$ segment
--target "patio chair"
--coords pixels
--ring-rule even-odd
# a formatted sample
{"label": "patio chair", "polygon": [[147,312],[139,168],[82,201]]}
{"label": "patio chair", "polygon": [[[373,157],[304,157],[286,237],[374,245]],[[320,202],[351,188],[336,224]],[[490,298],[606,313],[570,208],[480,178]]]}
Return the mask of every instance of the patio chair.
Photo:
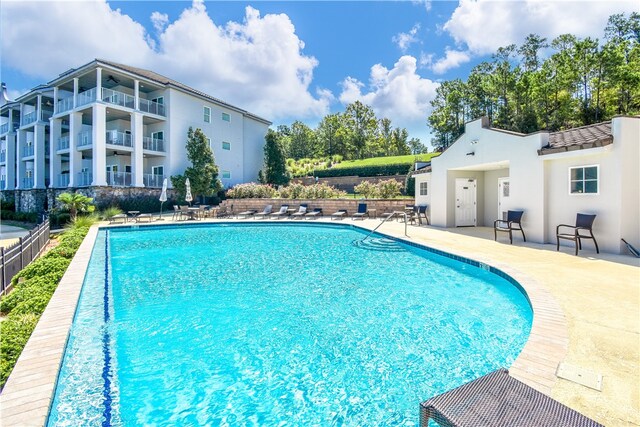
{"label": "patio chair", "polygon": [[[239,212],[236,216],[236,218],[240,219],[240,216],[243,216],[245,219],[256,214],[258,212],[255,210],[245,210],[247,211]],[[268,205],[270,209],[270,207],[272,205]],[[265,206],[265,210],[267,209]]]}
{"label": "patio chair", "polygon": [[359,203],[358,206],[357,212],[353,214],[352,219],[353,220],[359,219],[363,220],[365,215],[366,216],[370,216],[367,210],[367,204],[365,203]]}
{"label": "patio chair", "polygon": [[272,205],[266,205],[263,211],[258,213],[255,213],[254,217],[265,218],[272,213]]}
{"label": "patio chair", "polygon": [[307,214],[308,205],[306,204],[300,204],[298,211],[294,212],[291,216],[295,218],[301,218]]}
{"label": "patio chair", "polygon": [[180,210],[180,219],[189,220],[187,219],[193,218],[193,213],[189,211],[189,206],[185,205],[183,206],[179,206]]}
{"label": "patio chair", "polygon": [[[575,226],[564,224],[558,225],[556,229],[557,245],[557,251],[559,251],[560,243],[560,239],[570,240],[575,242],[575,255],[578,255],[578,250],[582,248],[581,241],[584,239],[589,239],[593,240],[596,249],[596,253],[599,253],[599,248],[592,231],[593,225],[596,215],[582,214],[578,212]],[[561,228],[568,229],[567,231],[561,232]],[[590,233],[587,236],[586,233]]]}
{"label": "patio chair", "polygon": [[128,217],[126,214],[122,213],[123,214],[118,214],[114,215],[110,218],[109,219],[109,224],[121,222],[122,223],[126,223],[128,218]]}
{"label": "patio chair", "polygon": [[229,207],[225,205],[220,207],[216,214],[217,219],[218,218],[224,218],[228,217],[232,215],[233,205],[231,205],[230,209]]}
{"label": "patio chair", "polygon": [[508,210],[506,220],[498,220],[494,221],[494,241],[497,241],[497,232],[505,232],[509,234],[510,244],[512,244],[513,240],[512,233],[514,230],[518,230],[522,233],[524,242],[526,242],[525,234],[522,228],[521,220],[524,212],[522,211],[516,211]]}
{"label": "patio chair", "polygon": [[420,403],[420,425],[426,427],[432,418],[440,427],[515,427],[538,426],[587,427],[603,427],[602,425],[590,419],[510,376],[508,370],[500,369],[447,392]]}
{"label": "patio chair", "polygon": [[322,208],[314,208],[313,211],[306,213],[305,216],[307,219],[312,218],[316,219],[321,216],[322,216]]}
{"label": "patio chair", "polygon": [[197,214],[199,218],[200,219],[204,219],[206,216],[206,210],[207,206],[203,205],[200,205]]}
{"label": "patio chair", "polygon": [[140,214],[135,218],[136,222],[142,222],[145,220],[148,222],[153,222],[154,220],[154,218],[152,214],[146,213],[142,213],[144,214]]}
{"label": "patio chair", "polygon": [[289,205],[282,205],[279,211],[271,214],[272,219],[278,219],[288,214]]}
{"label": "patio chair", "polygon": [[330,215],[332,220],[337,219],[343,219],[347,214],[347,210],[342,209]]}
{"label": "patio chair", "polygon": [[174,211],[172,216],[172,220],[175,221],[180,219],[181,215],[181,211],[179,206],[177,205],[173,205]]}

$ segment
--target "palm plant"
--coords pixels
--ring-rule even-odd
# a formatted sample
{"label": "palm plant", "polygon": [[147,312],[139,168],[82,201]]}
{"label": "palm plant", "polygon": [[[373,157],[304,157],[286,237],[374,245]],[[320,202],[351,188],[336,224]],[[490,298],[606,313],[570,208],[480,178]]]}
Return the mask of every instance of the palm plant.
{"label": "palm plant", "polygon": [[90,213],[94,211],[95,207],[92,203],[93,203],[93,198],[88,197],[78,193],[62,193],[57,197],[57,201],[61,203],[63,209],[69,211],[72,221],[75,221],[79,212],[86,212]]}

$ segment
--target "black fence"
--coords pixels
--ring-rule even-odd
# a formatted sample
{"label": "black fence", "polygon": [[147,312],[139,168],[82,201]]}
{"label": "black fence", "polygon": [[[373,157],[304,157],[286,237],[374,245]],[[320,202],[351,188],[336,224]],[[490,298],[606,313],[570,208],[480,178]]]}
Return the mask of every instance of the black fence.
{"label": "black fence", "polygon": [[45,221],[29,231],[29,234],[19,239],[17,243],[5,248],[0,248],[0,294],[5,294],[10,290],[12,278],[20,271],[28,265],[43,251],[50,239],[50,223],[48,217]]}

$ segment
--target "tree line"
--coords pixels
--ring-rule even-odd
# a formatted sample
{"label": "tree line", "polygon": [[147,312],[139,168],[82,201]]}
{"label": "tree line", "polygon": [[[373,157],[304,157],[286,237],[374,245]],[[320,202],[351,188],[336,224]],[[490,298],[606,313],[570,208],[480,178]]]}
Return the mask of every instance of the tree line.
{"label": "tree line", "polygon": [[436,97],[431,103],[433,109],[428,119],[433,135],[432,144],[438,151],[448,147],[464,132],[464,123],[487,115],[493,127],[524,133],[546,130],[555,131],[604,121],[621,114],[632,115],[640,113],[640,13],[633,12],[629,16],[618,14],[610,16],[604,32],[604,42],[587,37],[583,39],[570,34],[561,35],[550,41],[536,34],[529,34],[521,46],[511,45],[499,48],[492,56],[492,60],[483,62],[473,68],[466,81],[458,79],[443,82],[437,89]]}
{"label": "tree line", "polygon": [[378,118],[370,107],[357,100],[346,107],[345,111],[326,115],[314,130],[300,121],[296,121],[290,125],[280,125],[275,132],[287,158],[295,159],[329,157],[338,155],[347,160],[384,156],[390,156],[427,153],[427,149],[418,138],[409,138],[408,132],[405,128],[393,127],[391,120],[387,118]]}

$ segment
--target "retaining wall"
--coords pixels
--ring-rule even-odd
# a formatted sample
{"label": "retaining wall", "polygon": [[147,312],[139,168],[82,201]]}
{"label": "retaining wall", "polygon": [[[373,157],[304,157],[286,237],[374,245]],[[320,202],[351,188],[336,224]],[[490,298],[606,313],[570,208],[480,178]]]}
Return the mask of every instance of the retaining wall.
{"label": "retaining wall", "polygon": [[301,203],[307,203],[309,212],[315,208],[323,208],[323,215],[329,215],[342,209],[346,209],[349,215],[355,213],[357,210],[358,203],[363,202],[367,204],[368,209],[376,209],[376,215],[389,212],[398,211],[403,211],[406,204],[413,205],[415,199],[400,199],[396,200],[382,199],[283,199],[263,199],[230,199],[223,201],[221,205],[231,207],[233,212],[237,213],[248,210],[256,210],[261,212],[267,204],[273,205],[273,211],[277,212],[281,205],[287,204],[292,208],[297,209]]}
{"label": "retaining wall", "polygon": [[[318,183],[322,184],[323,183],[337,188],[343,191],[352,192],[354,191],[354,187],[365,181],[375,184],[381,181],[385,181],[391,179],[398,181],[404,189],[406,175],[392,175],[390,176],[382,176],[368,177],[350,176],[334,177],[318,178]],[[301,183],[305,185],[311,185],[315,183],[315,178],[313,177],[294,178],[291,182]]]}

